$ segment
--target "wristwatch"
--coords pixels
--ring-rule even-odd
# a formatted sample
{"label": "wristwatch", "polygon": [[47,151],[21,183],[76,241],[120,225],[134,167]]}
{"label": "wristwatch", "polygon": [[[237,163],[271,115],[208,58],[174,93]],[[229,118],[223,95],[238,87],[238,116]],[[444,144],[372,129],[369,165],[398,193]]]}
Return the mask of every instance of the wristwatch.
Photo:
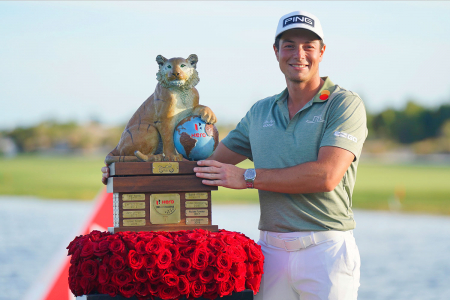
{"label": "wristwatch", "polygon": [[254,188],[254,181],[256,177],[256,173],[255,169],[247,169],[244,174],[244,180],[245,178],[247,188]]}

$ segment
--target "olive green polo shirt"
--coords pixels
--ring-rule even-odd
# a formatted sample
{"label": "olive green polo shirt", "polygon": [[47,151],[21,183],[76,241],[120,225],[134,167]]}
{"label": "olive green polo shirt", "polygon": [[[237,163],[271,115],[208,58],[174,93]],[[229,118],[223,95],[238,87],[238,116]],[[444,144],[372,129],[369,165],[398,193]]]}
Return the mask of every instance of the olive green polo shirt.
{"label": "olive green polo shirt", "polygon": [[320,147],[331,146],[346,149],[354,154],[355,159],[336,188],[330,192],[302,194],[288,194],[259,190],[261,212],[259,230],[281,232],[335,230],[352,230],[355,226],[352,209],[352,194],[355,183],[357,167],[363,144],[367,135],[366,114],[364,104],[358,95],[332,83],[326,76],[325,83],[315,97],[311,100],[290,120],[287,104],[288,93],[287,89],[278,95],[272,96],[256,102],[237,126],[222,142],[229,149],[245,156],[253,161],[256,169],[285,168],[317,160]]}

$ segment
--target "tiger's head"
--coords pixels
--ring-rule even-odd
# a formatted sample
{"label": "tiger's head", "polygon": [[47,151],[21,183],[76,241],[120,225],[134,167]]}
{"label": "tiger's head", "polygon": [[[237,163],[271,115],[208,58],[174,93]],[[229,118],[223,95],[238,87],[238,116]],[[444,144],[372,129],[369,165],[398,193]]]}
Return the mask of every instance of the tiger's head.
{"label": "tiger's head", "polygon": [[186,59],[178,57],[167,59],[161,55],[156,56],[156,60],[159,66],[159,70],[156,75],[157,75],[157,79],[162,86],[169,89],[178,89],[185,90],[190,89],[197,85],[199,81],[198,73],[196,69],[196,65],[198,61],[197,55],[192,54]]}

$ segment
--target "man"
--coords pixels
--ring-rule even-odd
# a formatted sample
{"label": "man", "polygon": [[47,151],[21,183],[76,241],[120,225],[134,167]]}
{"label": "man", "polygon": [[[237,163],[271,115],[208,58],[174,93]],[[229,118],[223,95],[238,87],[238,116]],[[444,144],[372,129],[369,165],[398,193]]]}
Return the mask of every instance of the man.
{"label": "man", "polygon": [[[207,160],[198,162],[199,167],[194,169],[198,177],[204,178],[203,183],[237,189],[249,187],[259,189],[261,212],[259,228],[261,232],[260,244],[265,257],[264,273],[260,291],[254,299],[273,300],[277,299],[290,300],[334,299],[339,300],[356,299],[359,285],[359,254],[352,233],[355,224],[351,207],[351,202],[357,167],[363,143],[367,135],[365,107],[359,96],[332,83],[330,79],[319,77],[319,64],[322,60],[326,47],[323,43],[323,32],[318,18],[306,12],[296,11],[282,17],[279,22],[273,47],[281,70],[285,77],[287,87],[281,94],[258,101],[228,136],[221,142],[212,156]],[[248,157],[255,163],[255,170],[244,170],[233,166]]]}
{"label": "man", "polygon": [[[257,101],[236,127],[218,146],[214,153],[208,160],[200,161],[194,170],[206,185],[222,186],[235,189],[254,188],[259,190],[261,213],[259,228],[261,232],[260,245],[265,256],[264,273],[260,290],[254,299],[261,300],[291,299],[312,300],[345,300],[356,299],[359,285],[359,254],[351,231],[355,226],[351,205],[357,166],[363,143],[367,135],[365,107],[358,95],[333,84],[329,78],[319,76],[319,64],[322,60],[326,47],[323,43],[323,33],[318,17],[303,11],[296,11],[282,17],[279,22],[273,48],[281,70],[285,77],[287,88],[280,94]],[[247,158],[253,160],[256,168],[245,170],[233,166]],[[103,182],[108,176],[108,168],[103,168]]]}

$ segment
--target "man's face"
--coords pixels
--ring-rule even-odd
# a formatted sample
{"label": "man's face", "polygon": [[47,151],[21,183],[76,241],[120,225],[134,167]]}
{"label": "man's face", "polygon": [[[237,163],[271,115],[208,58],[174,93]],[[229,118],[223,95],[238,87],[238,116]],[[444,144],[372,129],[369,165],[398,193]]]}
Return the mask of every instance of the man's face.
{"label": "man's face", "polygon": [[296,83],[308,82],[311,78],[319,77],[319,64],[322,60],[323,54],[325,50],[325,44],[321,50],[320,47],[320,42],[315,34],[308,30],[300,29],[291,29],[282,34],[279,45],[279,49],[278,51],[274,45],[274,50],[281,70],[284,74],[287,80]]}

